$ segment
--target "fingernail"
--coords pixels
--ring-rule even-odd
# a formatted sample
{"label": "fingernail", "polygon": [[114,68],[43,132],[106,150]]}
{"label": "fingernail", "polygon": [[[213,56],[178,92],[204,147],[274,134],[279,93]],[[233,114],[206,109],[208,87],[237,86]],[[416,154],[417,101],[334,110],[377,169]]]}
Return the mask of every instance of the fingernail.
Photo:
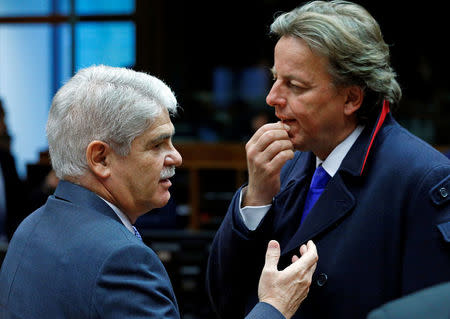
{"label": "fingernail", "polygon": [[273,248],[277,248],[278,244],[277,241],[273,240],[271,240],[268,245],[268,247]]}
{"label": "fingernail", "polygon": [[290,130],[290,126],[286,124],[284,124],[284,128],[288,131]]}

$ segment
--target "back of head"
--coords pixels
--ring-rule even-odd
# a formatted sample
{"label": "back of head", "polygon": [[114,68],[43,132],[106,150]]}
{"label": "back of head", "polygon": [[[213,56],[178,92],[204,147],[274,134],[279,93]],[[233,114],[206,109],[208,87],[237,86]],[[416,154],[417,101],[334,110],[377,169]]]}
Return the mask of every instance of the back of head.
{"label": "back of head", "polygon": [[162,110],[167,109],[171,115],[177,112],[177,102],[173,93],[167,85],[157,78],[141,72],[137,72],[129,69],[104,66],[92,66],[79,71],[58,91],[53,99],[46,128],[50,155],[53,168],[59,178],[83,176],[87,168],[86,155],[86,148],[92,140],[100,140],[106,142],[119,154],[124,156],[129,153],[132,141],[149,127]]}
{"label": "back of head", "polygon": [[337,0],[328,2],[322,1],[313,1],[277,17],[271,26],[271,32],[279,37],[286,36],[292,36],[301,38],[306,41],[313,51],[328,58],[329,64],[329,71],[334,81],[334,85],[343,87],[353,85],[358,85],[363,89],[365,94],[363,106],[358,110],[358,118],[361,123],[377,115],[381,106],[381,102],[385,99],[394,104],[398,103],[401,98],[401,90],[396,80],[396,75],[390,65],[389,47],[384,41],[379,25],[373,17],[361,6],[350,2]]}

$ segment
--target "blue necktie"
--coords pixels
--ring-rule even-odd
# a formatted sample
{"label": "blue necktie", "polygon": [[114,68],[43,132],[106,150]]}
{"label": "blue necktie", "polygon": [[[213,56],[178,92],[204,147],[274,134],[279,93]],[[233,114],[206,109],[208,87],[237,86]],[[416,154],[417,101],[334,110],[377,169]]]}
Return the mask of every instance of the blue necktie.
{"label": "blue necktie", "polygon": [[316,169],[312,178],[311,184],[306,198],[302,217],[300,222],[302,223],[322,193],[331,177],[323,168],[320,164]]}
{"label": "blue necktie", "polygon": [[142,241],[142,238],[140,234],[136,228],[135,226],[132,226],[134,230],[134,233],[137,238]]}

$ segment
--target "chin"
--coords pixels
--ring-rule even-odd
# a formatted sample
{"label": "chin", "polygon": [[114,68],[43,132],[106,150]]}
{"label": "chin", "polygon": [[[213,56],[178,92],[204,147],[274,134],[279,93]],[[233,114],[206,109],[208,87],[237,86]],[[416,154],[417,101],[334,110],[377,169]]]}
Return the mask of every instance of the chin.
{"label": "chin", "polygon": [[158,198],[158,200],[153,206],[153,208],[161,208],[165,206],[166,206],[171,196],[169,192],[166,192],[168,193],[162,195],[162,196]]}
{"label": "chin", "polygon": [[293,141],[292,140],[294,150],[297,151],[309,151],[304,144]]}

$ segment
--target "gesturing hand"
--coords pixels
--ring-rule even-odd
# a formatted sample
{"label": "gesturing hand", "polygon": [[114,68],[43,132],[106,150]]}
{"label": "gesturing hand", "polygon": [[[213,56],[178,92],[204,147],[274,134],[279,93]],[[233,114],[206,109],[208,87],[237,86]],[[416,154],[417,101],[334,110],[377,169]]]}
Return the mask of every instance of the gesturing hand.
{"label": "gesturing hand", "polygon": [[249,179],[249,183],[245,191],[243,199],[243,206],[259,206],[269,204],[272,200],[273,196],[280,190],[280,174],[282,166],[290,159],[294,158],[293,145],[289,138],[287,131],[290,128],[280,122],[267,124],[258,129],[246,145],[246,150]]}
{"label": "gesturing hand", "polygon": [[259,282],[258,295],[260,302],[265,302],[270,304],[276,308],[288,319],[294,315],[301,303],[307,296],[312,279],[312,276],[316,268],[318,257],[316,247],[312,241],[308,241],[307,245],[302,245],[300,248],[301,257],[293,256],[291,264],[282,271],[278,271],[277,267],[280,256],[280,247],[277,241],[271,240],[268,245],[265,263]]}

